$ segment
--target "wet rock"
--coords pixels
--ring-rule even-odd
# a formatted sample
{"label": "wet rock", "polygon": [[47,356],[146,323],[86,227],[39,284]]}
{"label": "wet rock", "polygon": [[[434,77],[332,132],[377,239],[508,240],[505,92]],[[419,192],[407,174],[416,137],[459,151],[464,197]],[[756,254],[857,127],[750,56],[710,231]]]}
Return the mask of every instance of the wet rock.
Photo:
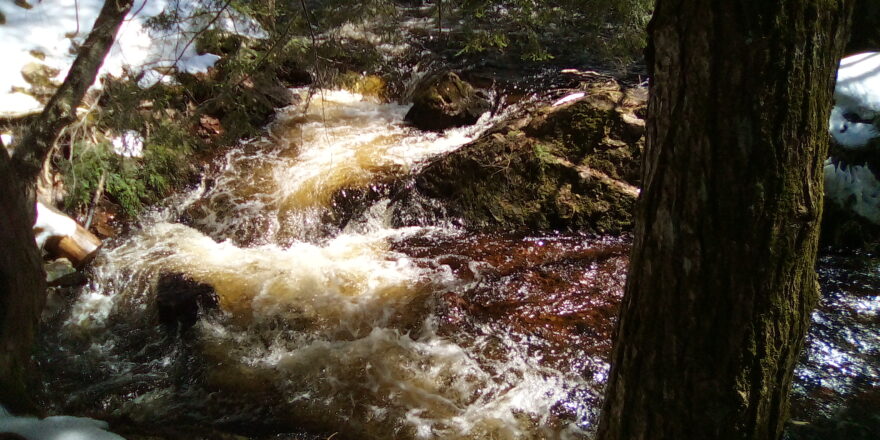
{"label": "wet rock", "polygon": [[60,84],[55,78],[60,72],[59,70],[37,62],[32,62],[24,65],[20,73],[24,80],[31,85],[29,88],[20,88],[14,87],[13,89],[32,96],[41,102],[47,102],[54,94]]}
{"label": "wet rock", "polygon": [[418,87],[413,97],[413,106],[405,116],[405,120],[418,128],[425,130],[440,131],[448,128],[474,124],[490,107],[490,102],[468,83],[461,80],[455,73],[448,72],[438,76],[430,78]]}
{"label": "wet rock", "polygon": [[[222,63],[218,63],[217,67],[204,74],[177,73],[175,77],[194,101],[200,105],[200,113],[209,117],[207,127],[200,114],[198,123],[192,128],[206,140],[223,142],[249,135],[255,132],[255,127],[262,127],[272,119],[277,109],[294,103],[295,95],[273,75],[271,71],[261,72],[235,79],[227,78],[228,73]],[[225,92],[217,93],[225,88]]]}
{"label": "wet rock", "polygon": [[84,285],[87,281],[86,277],[82,272],[78,271],[66,257],[44,264],[44,269],[46,273],[46,279],[48,287],[72,287]]}
{"label": "wet rock", "polygon": [[22,67],[21,74],[25,81],[35,86],[54,86],[53,78],[55,78],[60,72],[60,70],[50,67],[40,63],[32,62]]}
{"label": "wet rock", "polygon": [[644,122],[638,115],[646,102],[637,94],[628,93],[612,82],[589,85],[583,96],[555,106],[542,104],[520,117],[504,122],[474,142],[437,159],[416,176],[409,188],[397,194],[394,204],[397,225],[422,224],[440,220],[450,220],[471,228],[503,230],[574,230],[605,234],[618,234],[631,229],[633,207],[638,194],[640,156],[643,142]]}
{"label": "wet rock", "polygon": [[218,305],[218,298],[213,286],[195,281],[180,273],[163,273],[159,277],[155,290],[156,296],[156,304],[160,323],[170,328],[175,329],[185,330],[193,326],[197,321],[200,314],[208,310],[216,309]]}
{"label": "wet rock", "polygon": [[313,80],[311,74],[297,63],[290,62],[279,65],[276,69],[275,75],[285,86],[292,87],[300,87],[312,84]]}

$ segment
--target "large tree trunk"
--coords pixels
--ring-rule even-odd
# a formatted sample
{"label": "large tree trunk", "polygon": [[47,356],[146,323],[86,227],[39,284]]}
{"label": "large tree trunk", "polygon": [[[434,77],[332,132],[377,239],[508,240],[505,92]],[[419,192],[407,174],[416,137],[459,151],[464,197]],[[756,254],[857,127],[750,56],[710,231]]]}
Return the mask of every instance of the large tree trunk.
{"label": "large tree trunk", "polygon": [[28,395],[26,383],[32,372],[30,368],[30,352],[45,299],[45,278],[32,229],[34,224],[36,179],[61,130],[76,118],[76,109],[95,78],[122,22],[132,5],[132,0],[106,0],[92,31],[87,38],[62,85],[16,147],[14,158],[10,159],[4,147],[0,153],[0,402],[14,412],[33,411],[33,398]]}
{"label": "large tree trunk", "polygon": [[847,0],[734,0],[722,2],[658,0],[649,32],[648,61],[652,76],[642,194],[637,214],[636,235],[599,431],[600,439],[779,439],[787,418],[788,398],[793,372],[819,292],[814,267],[822,202],[822,165],[827,149],[827,123],[836,68],[845,41],[852,4]]}
{"label": "large tree trunk", "polygon": [[33,410],[33,401],[26,392],[26,380],[30,362],[30,347],[35,335],[40,313],[44,303],[45,277],[32,231],[33,220],[27,214],[31,208],[26,201],[23,185],[17,178],[5,148],[0,147],[0,250],[0,327],[0,402],[14,412]]}

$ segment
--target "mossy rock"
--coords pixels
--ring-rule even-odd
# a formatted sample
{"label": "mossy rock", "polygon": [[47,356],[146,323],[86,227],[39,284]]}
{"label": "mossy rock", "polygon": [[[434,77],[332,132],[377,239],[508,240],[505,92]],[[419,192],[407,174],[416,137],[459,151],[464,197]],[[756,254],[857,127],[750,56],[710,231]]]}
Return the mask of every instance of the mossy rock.
{"label": "mossy rock", "polygon": [[507,121],[472,143],[437,159],[416,176],[410,186],[398,194],[394,202],[395,222],[399,225],[423,224],[446,220],[481,230],[532,231],[573,230],[600,234],[621,234],[631,229],[634,204],[638,194],[638,172],[642,146],[641,138],[633,138],[623,115],[633,116],[632,109],[621,105],[624,95],[617,87],[607,91],[604,87],[591,88],[586,97],[564,106],[541,105],[527,116]]}
{"label": "mossy rock", "polygon": [[364,75],[353,72],[347,72],[339,75],[337,81],[342,88],[366,96],[370,96],[380,98],[387,98],[387,85],[384,79],[377,75]]}
{"label": "mossy rock", "polygon": [[468,83],[460,79],[458,75],[452,72],[447,72],[438,76],[430,77],[418,87],[413,97],[413,106],[405,116],[406,121],[423,130],[440,131],[449,128],[474,124],[482,114],[489,110],[490,106],[489,101]]}

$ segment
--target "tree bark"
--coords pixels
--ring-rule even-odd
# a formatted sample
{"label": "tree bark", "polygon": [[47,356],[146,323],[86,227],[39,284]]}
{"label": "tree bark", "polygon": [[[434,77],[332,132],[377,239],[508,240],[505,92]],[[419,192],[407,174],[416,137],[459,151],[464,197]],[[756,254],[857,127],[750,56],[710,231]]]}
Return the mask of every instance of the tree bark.
{"label": "tree bark", "polygon": [[62,129],[76,119],[76,110],[89,87],[93,84],[98,71],[115,39],[117,31],[132,5],[132,0],[107,0],[62,85],[18,144],[12,159],[4,147],[0,153],[0,347],[0,402],[14,412],[32,412],[35,408],[34,401],[28,393],[27,381],[32,376],[30,352],[45,299],[45,277],[32,229],[35,218],[35,184],[41,169]]}
{"label": "tree bark", "polygon": [[836,69],[846,39],[852,7],[850,0],[739,0],[723,2],[658,0],[649,30],[648,63],[652,76],[647,125],[647,143],[642,172],[643,190],[638,208],[634,245],[598,435],[600,439],[779,439],[784,427],[793,372],[819,292],[814,268],[823,191],[822,165],[827,152],[827,124]]}
{"label": "tree bark", "polygon": [[35,405],[26,392],[26,383],[30,362],[30,347],[35,335],[40,313],[45,301],[45,278],[38,249],[35,244],[32,229],[33,221],[27,215],[30,209],[26,200],[22,183],[11,166],[11,161],[5,148],[0,148],[0,250],[0,327],[0,402],[13,412],[25,412],[33,410]]}
{"label": "tree bark", "polygon": [[14,156],[15,168],[22,180],[30,185],[36,181],[41,169],[63,128],[76,120],[76,110],[89,88],[94,82],[101,65],[114,42],[119,28],[132,6],[133,0],[106,0],[89,35],[81,47],[64,81],[26,133],[16,148]]}

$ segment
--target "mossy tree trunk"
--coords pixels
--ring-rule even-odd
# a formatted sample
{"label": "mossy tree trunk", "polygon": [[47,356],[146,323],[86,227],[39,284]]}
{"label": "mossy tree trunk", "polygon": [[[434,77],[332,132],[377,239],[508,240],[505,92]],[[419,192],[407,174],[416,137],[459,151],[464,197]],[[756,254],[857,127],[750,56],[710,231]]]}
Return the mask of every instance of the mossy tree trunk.
{"label": "mossy tree trunk", "polygon": [[35,405],[26,392],[25,382],[30,364],[30,345],[34,338],[40,313],[44,303],[45,280],[39,252],[35,244],[32,230],[33,220],[27,213],[33,209],[26,201],[24,186],[17,176],[5,148],[0,147],[0,250],[0,327],[0,402],[13,412],[31,411]]}
{"label": "mossy tree trunk", "polygon": [[823,162],[828,147],[827,123],[836,69],[846,39],[852,6],[848,0],[738,0],[722,2],[658,0],[649,30],[648,62],[652,75],[642,193],[637,214],[635,240],[599,431],[599,439],[779,439],[786,421],[792,376],[819,291],[814,267],[822,202]]}
{"label": "mossy tree trunk", "polygon": [[0,153],[0,342],[0,402],[15,412],[33,411],[35,406],[27,391],[26,383],[32,372],[30,368],[30,352],[45,299],[45,280],[40,258],[32,230],[35,212],[35,184],[41,169],[62,129],[76,119],[76,110],[96,76],[124,18],[132,6],[132,0],[107,0],[91,32],[82,46],[64,82],[17,146],[13,158],[9,157],[4,147]]}

